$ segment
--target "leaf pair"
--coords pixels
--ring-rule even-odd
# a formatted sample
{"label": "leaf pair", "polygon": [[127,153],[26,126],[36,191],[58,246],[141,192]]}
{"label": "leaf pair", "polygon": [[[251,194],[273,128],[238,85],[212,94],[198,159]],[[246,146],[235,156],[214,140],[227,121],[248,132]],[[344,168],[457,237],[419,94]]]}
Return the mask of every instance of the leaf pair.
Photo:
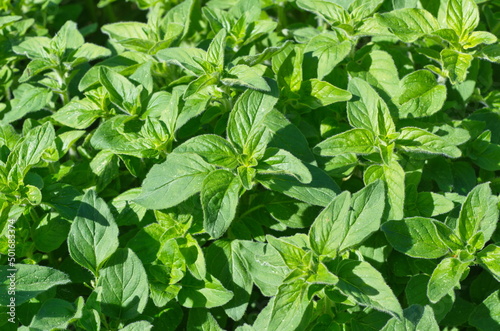
{"label": "leaf pair", "polygon": [[[346,191],[336,197],[332,201],[315,220],[307,236],[299,234],[291,237],[276,238],[268,235],[267,240],[278,252],[291,271],[278,290],[276,296],[270,303],[269,330],[283,327],[282,323],[288,320],[287,328],[299,329],[302,322],[307,323],[307,311],[314,295],[323,296],[321,291],[332,288],[337,289],[344,295],[360,305],[367,306],[398,316],[402,316],[402,310],[398,301],[378,271],[366,262],[339,258],[348,250],[360,245],[374,232],[378,230],[385,207],[385,189],[382,181],[377,181],[352,195]],[[315,259],[311,253],[317,256]]]}
{"label": "leaf pair", "polygon": [[201,201],[204,214],[204,227],[213,238],[220,237],[228,228],[235,216],[241,189],[251,189],[258,174],[269,176],[284,175],[294,175],[300,182],[309,183],[312,179],[310,172],[297,158],[287,151],[276,148],[267,148],[271,135],[265,124],[267,116],[272,110],[277,98],[255,91],[247,90],[238,99],[230,115],[227,129],[228,141],[216,135],[203,135],[195,137],[178,146],[163,164],[153,167],[143,184],[143,192],[137,200],[146,207],[155,209],[172,207],[201,191]]}
{"label": "leaf pair", "polygon": [[448,225],[433,219],[419,217],[409,218],[399,221],[390,221],[383,224],[382,229],[385,233],[388,240],[395,249],[412,257],[432,259],[448,256],[439,263],[431,276],[427,289],[427,295],[431,302],[437,302],[449,292],[459,285],[461,278],[474,261],[480,263],[484,268],[492,273],[494,277],[499,278],[498,269],[493,260],[498,258],[500,250],[497,245],[490,245],[483,250],[484,245],[491,237],[497,225],[498,217],[497,198],[492,195],[488,182],[477,186],[469,193],[461,209],[456,225]]}
{"label": "leaf pair", "polygon": [[404,170],[396,160],[398,158],[393,151],[398,149],[410,154],[440,154],[454,158],[461,156],[461,151],[451,142],[426,130],[414,127],[405,127],[397,132],[387,104],[367,82],[358,78],[353,78],[349,84],[349,89],[357,99],[348,102],[347,114],[349,123],[355,128],[325,139],[314,148],[315,152],[323,156],[335,156],[349,153],[364,155],[370,160],[380,160],[378,164],[372,164],[365,170],[364,179],[366,185],[378,179],[384,180],[388,188],[388,198],[390,202],[389,218],[398,219],[403,218],[404,196]]}
{"label": "leaf pair", "polygon": [[146,305],[149,296],[147,276],[142,263],[133,251],[129,249],[118,249],[118,228],[108,207],[104,201],[98,197],[94,191],[90,190],[84,195],[76,217],[73,222],[68,237],[68,249],[73,260],[93,273],[97,280],[96,286],[101,292],[100,302],[102,311],[110,316],[125,320],[130,319],[142,313]]}
{"label": "leaf pair", "polygon": [[[446,7],[436,20],[426,9],[406,8],[400,9],[376,16],[379,23],[388,28],[399,38],[405,42],[414,42],[421,37],[435,37],[449,45],[437,55],[428,56],[440,63],[442,70],[428,64],[427,68],[449,79],[453,85],[465,81],[469,69],[475,56],[477,56],[476,52],[468,50],[479,46],[483,47],[487,53],[491,46],[483,46],[493,44],[498,40],[496,36],[488,32],[482,31],[474,31],[479,23],[479,11],[476,3],[472,0],[449,0]],[[478,55],[489,60],[496,60],[487,56]],[[428,55],[432,52],[423,51],[424,55]]]}
{"label": "leaf pair", "polygon": [[206,51],[199,48],[176,47],[164,49],[157,54],[158,59],[181,67],[191,74],[197,77],[194,81],[190,83],[184,95],[185,99],[211,86],[221,84],[228,86],[237,86],[249,88],[262,91],[270,92],[271,88],[263,77],[259,73],[258,68],[252,68],[244,64],[239,64],[226,69],[225,65],[229,61],[225,60],[226,44],[227,35],[226,30],[222,29],[215,36]]}

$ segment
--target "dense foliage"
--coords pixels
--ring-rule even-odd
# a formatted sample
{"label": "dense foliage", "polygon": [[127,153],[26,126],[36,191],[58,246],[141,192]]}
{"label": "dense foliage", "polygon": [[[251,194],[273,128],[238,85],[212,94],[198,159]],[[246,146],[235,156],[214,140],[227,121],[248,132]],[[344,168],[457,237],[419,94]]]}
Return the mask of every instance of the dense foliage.
{"label": "dense foliage", "polygon": [[174,0],[86,1],[52,0],[24,1],[0,0],[0,188],[0,329],[5,330],[237,330],[241,331],[344,330],[500,330],[500,248],[499,207],[500,177],[500,0]]}

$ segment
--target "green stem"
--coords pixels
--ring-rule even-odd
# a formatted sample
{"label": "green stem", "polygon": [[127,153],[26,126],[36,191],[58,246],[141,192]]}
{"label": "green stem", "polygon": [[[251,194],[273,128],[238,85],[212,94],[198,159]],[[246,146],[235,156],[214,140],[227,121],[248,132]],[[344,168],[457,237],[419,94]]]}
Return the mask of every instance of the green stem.
{"label": "green stem", "polygon": [[260,204],[262,205],[258,205],[249,209],[239,216],[239,218],[242,218],[247,215],[265,206],[264,204]]}
{"label": "green stem", "polygon": [[4,94],[8,102],[9,101],[11,100],[10,88],[7,85],[4,89],[5,90]]}
{"label": "green stem", "polygon": [[95,10],[96,6],[93,0],[85,0],[85,6],[87,10],[87,14],[88,12],[90,14],[90,18],[92,22],[97,22],[97,15]]}
{"label": "green stem", "polygon": [[70,102],[70,97],[68,89],[68,85],[69,81],[68,77],[65,75],[64,70],[60,67],[55,70],[55,71],[60,88],[60,92],[58,92],[60,95],[63,105],[65,105]]}
{"label": "green stem", "polygon": [[104,6],[104,11],[106,16],[108,20],[107,24],[108,23],[112,23],[117,22],[117,18],[112,7],[112,4],[110,4],[105,7]]}
{"label": "green stem", "polygon": [[285,8],[285,2],[280,2],[277,7],[278,21],[278,27],[282,29],[287,27],[288,25],[286,13]]}
{"label": "green stem", "polygon": [[106,316],[105,315],[101,313],[101,319],[100,317],[101,323],[105,326],[103,327],[107,330],[111,330],[111,329],[106,319]]}

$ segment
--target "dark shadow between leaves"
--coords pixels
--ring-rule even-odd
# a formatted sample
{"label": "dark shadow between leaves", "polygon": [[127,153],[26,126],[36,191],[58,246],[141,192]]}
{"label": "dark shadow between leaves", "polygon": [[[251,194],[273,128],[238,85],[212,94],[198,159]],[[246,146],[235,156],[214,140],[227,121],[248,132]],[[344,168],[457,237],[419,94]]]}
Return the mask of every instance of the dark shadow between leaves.
{"label": "dark shadow between leaves", "polygon": [[135,317],[139,315],[140,313],[138,309],[140,303],[140,299],[138,296],[134,296],[131,301],[128,302],[125,307],[115,304],[101,302],[101,308],[103,312],[110,316],[118,318],[125,321]]}
{"label": "dark shadow between leaves", "polygon": [[[242,287],[233,281],[233,272],[230,268],[230,260],[234,265],[235,261],[233,261],[234,255],[230,258],[227,257],[223,248],[216,245],[211,245],[207,252],[207,261],[214,261],[207,263],[207,271],[219,280],[226,289],[233,291],[234,297],[227,303],[223,307],[227,309],[236,308],[247,305],[250,294]],[[229,241],[227,244],[231,245]]]}
{"label": "dark shadow between leaves", "polygon": [[133,238],[129,240],[126,246],[134,251],[141,261],[145,264],[152,263],[156,258],[156,256],[161,246],[157,239],[153,237],[147,232],[142,228]]}
{"label": "dark shadow between leaves", "polygon": [[340,267],[338,271],[339,281],[337,287],[345,293],[356,296],[357,294],[371,296],[375,296],[380,293],[377,289],[366,283],[362,277],[353,272],[356,267],[362,263],[359,261],[350,260],[348,261],[341,261],[339,265]]}
{"label": "dark shadow between leaves", "polygon": [[108,220],[103,216],[99,210],[98,210],[93,206],[85,202],[81,202],[77,213],[77,217],[81,217],[95,222],[98,223],[103,226],[110,226],[110,224]]}
{"label": "dark shadow between leaves", "polygon": [[415,140],[401,139],[399,139],[397,140],[398,144],[405,146],[409,146],[414,147],[422,146],[422,143]]}
{"label": "dark shadow between leaves", "polygon": [[[492,317],[495,313],[493,307],[486,306],[484,302],[480,303],[474,310],[469,319],[471,325],[475,326],[482,330],[496,330],[500,329],[500,324],[497,318]],[[493,295],[497,297],[495,301],[500,303],[500,291],[497,290]],[[492,303],[491,299],[489,303]]]}

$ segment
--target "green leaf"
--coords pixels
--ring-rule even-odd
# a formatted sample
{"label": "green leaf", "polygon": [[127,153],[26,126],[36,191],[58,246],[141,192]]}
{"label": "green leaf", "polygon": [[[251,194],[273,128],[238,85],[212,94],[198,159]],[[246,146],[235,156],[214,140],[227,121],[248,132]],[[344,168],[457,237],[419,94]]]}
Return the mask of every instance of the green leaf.
{"label": "green leaf", "polygon": [[351,15],[355,21],[360,21],[372,15],[382,4],[385,0],[377,0],[369,1],[359,0],[355,0],[350,4],[349,8],[351,12]]}
{"label": "green leaf", "polygon": [[354,127],[362,129],[366,129],[372,132],[376,135],[387,135],[395,132],[395,126],[390,114],[388,107],[382,99],[372,87],[365,81],[358,78],[354,78],[350,80],[348,89],[356,98],[349,102],[348,103],[348,115],[349,123]]}
{"label": "green leaf", "polygon": [[140,105],[140,101],[139,99],[142,88],[137,88],[127,79],[123,76],[101,65],[99,72],[99,82],[105,87],[109,94],[111,102],[127,113],[130,114],[135,114]]}
{"label": "green leaf", "polygon": [[206,276],[206,263],[204,255],[200,245],[197,240],[193,238],[190,234],[186,234],[185,238],[177,238],[178,243],[180,252],[184,257],[186,265],[193,276],[198,279],[204,279]]}
{"label": "green leaf", "polygon": [[479,57],[487,60],[491,62],[495,62],[499,63],[500,61],[500,44],[496,43],[495,44],[489,45],[482,48],[481,50],[478,54]]}
{"label": "green leaf", "polygon": [[277,80],[278,86],[283,87],[292,92],[296,92],[300,90],[303,77],[302,65],[304,58],[304,45],[291,45],[272,59],[272,66],[273,70],[277,75]]}
{"label": "green leaf", "polygon": [[7,306],[10,302],[12,295],[8,293],[10,292],[11,279],[15,278],[15,305],[18,306],[37,296],[39,294],[46,291],[55,286],[67,284],[71,282],[71,281],[68,275],[58,270],[49,267],[29,264],[16,264],[12,267],[7,265],[0,266],[0,274],[2,281],[0,284],[0,306]]}
{"label": "green leaf", "polygon": [[314,147],[314,151],[318,154],[324,156],[336,156],[340,154],[350,153],[361,154],[370,154],[378,151],[377,147],[378,143],[372,131],[367,129],[359,128],[349,130],[328,138],[324,140],[316,146]]}
{"label": "green leaf", "polygon": [[447,74],[452,84],[460,83],[465,81],[468,71],[473,59],[473,56],[469,54],[463,53],[450,49],[444,49],[440,54],[444,72]]}
{"label": "green leaf", "polygon": [[30,329],[39,330],[66,329],[69,323],[74,317],[77,312],[73,304],[67,301],[56,298],[51,298],[44,302],[34,317],[29,325]]}
{"label": "green leaf", "polygon": [[[19,78],[19,82],[23,83],[29,80],[39,74],[54,67],[54,64],[49,61],[46,59],[36,59],[34,60],[33,60],[29,63],[28,64],[23,72],[22,76]],[[48,92],[50,92],[48,90],[44,89],[42,89]]]}
{"label": "green leaf", "polygon": [[46,215],[40,222],[38,226],[34,231],[32,236],[34,242],[37,249],[43,252],[50,252],[55,250],[58,248],[66,241],[70,227],[70,223],[66,220],[64,218],[51,216],[50,214],[46,214]]}
{"label": "green leaf", "polygon": [[35,87],[28,84],[23,84],[18,89],[19,93],[15,93],[15,98],[11,102],[11,110],[4,114],[0,124],[8,124],[23,118],[29,113],[37,111],[45,107],[46,104],[50,101],[52,94],[50,90],[46,88]]}
{"label": "green leaf", "polygon": [[101,62],[97,65],[90,68],[84,75],[81,79],[78,85],[78,89],[83,92],[88,90],[92,87],[96,87],[99,82],[99,72],[101,66],[105,66],[110,69],[118,73],[125,75],[132,74],[132,72],[142,64],[151,60],[146,54],[135,52],[124,52],[119,55],[114,56]]}
{"label": "green leaf", "polygon": [[343,294],[352,297],[359,305],[366,306],[388,313],[393,316],[401,317],[403,313],[401,306],[391,289],[386,283],[383,277],[376,269],[366,262],[351,260],[341,260],[332,272],[339,277],[339,281],[337,287]]}
{"label": "green leaf", "polygon": [[[196,1],[191,0],[187,0],[169,9],[165,16],[164,21],[168,26],[180,24],[183,28],[183,30],[179,37],[184,38],[189,31],[192,24],[191,21],[193,12],[195,7]],[[175,29],[175,34],[178,34],[177,29]]]}
{"label": "green leaf", "polygon": [[271,131],[272,138],[268,145],[270,147],[275,147],[289,151],[298,158],[307,163],[316,164],[314,156],[310,149],[309,144],[302,132],[294,125],[278,110],[273,110],[266,115],[265,126]]}
{"label": "green leaf", "polygon": [[173,47],[161,50],[155,55],[159,60],[179,66],[183,68],[196,76],[204,75],[205,71],[204,69],[194,58],[202,59],[206,59],[207,53],[199,48],[177,47]]}
{"label": "green leaf", "polygon": [[50,57],[48,51],[50,48],[50,39],[46,37],[28,37],[18,45],[13,46],[12,49],[16,54],[23,55],[31,59],[49,59]]}
{"label": "green leaf", "polygon": [[143,183],[141,195],[135,199],[137,203],[144,206],[149,209],[163,209],[173,207],[201,190],[203,181],[208,174],[215,168],[204,161],[202,158],[195,154],[187,153],[179,154],[173,153],[169,155],[164,163],[152,167]]}
{"label": "green leaf", "polygon": [[401,129],[401,133],[396,142],[398,147],[407,152],[438,154],[444,155],[451,158],[458,158],[462,154],[459,148],[458,148],[446,139],[419,128],[411,127],[406,127]]}
{"label": "green leaf", "polygon": [[151,124],[147,121],[143,121],[134,116],[124,115],[116,115],[111,118],[100,125],[91,137],[90,142],[95,149],[102,150],[109,150],[116,154],[122,154],[139,157],[151,156],[157,154],[153,140],[145,138],[147,133],[152,131],[147,128]]}
{"label": "green leaf", "polygon": [[401,319],[394,317],[389,320],[382,330],[383,331],[416,331],[421,330],[436,331],[440,331],[439,325],[436,320],[432,308],[428,306],[423,307],[419,305],[412,305],[403,311],[403,318]]}
{"label": "green leaf", "polygon": [[276,97],[253,90],[247,90],[238,98],[230,114],[227,129],[228,139],[241,151],[247,155],[253,155],[255,146],[251,144],[253,136],[262,130],[265,120],[266,115],[272,110],[277,101]]}
{"label": "green leaf", "polygon": [[310,302],[308,292],[310,285],[302,279],[299,279],[292,282],[281,285],[276,296],[272,302],[272,307],[267,330],[297,330],[308,307]]}
{"label": "green leaf", "polygon": [[112,54],[110,50],[104,47],[100,46],[90,43],[86,43],[77,49],[77,51],[71,56],[75,59],[78,59],[83,58],[88,62],[101,58],[110,56]]}
{"label": "green leaf", "polygon": [[500,145],[496,144],[490,143],[491,139],[491,131],[487,130],[481,134],[478,138],[472,142],[471,147],[468,152],[468,154],[472,161],[482,168],[489,171],[495,171],[500,170]]}
{"label": "green leaf", "polygon": [[287,241],[274,237],[270,235],[267,235],[266,238],[270,245],[274,247],[279,253],[285,263],[290,269],[294,269],[301,268],[304,263],[303,259],[304,259],[306,252],[302,248],[295,245]]}
{"label": "green leaf", "polygon": [[251,275],[248,272],[248,265],[241,252],[241,247],[238,240],[217,240],[207,249],[206,256],[207,260],[211,261],[207,271],[221,281],[223,286],[234,293],[234,297],[226,304],[223,307],[226,313],[231,318],[236,321],[240,320],[244,315],[248,305],[253,284]]}
{"label": "green leaf", "polygon": [[216,135],[207,134],[205,135],[200,135],[192,138],[178,146],[174,151],[174,153],[194,153],[201,157],[207,162],[214,165],[232,169],[238,165],[237,155],[235,150],[229,142],[221,137]]}
{"label": "green leaf", "polygon": [[222,306],[230,301],[234,296],[233,292],[230,291],[223,287],[223,286],[219,280],[209,274],[205,280],[198,280],[188,274],[187,274],[181,282],[182,287],[178,294],[177,299],[182,306],[189,308],[210,308]]}
{"label": "green leaf", "polygon": [[118,22],[104,25],[101,30],[111,38],[115,40],[120,41],[130,39],[148,39],[147,31],[149,31],[149,27],[146,23],[132,22]]}
{"label": "green leaf", "polygon": [[418,217],[413,217],[398,221],[388,221],[382,225],[382,229],[392,247],[401,252],[409,256],[417,258],[426,258],[430,259],[442,257],[450,251],[447,245],[441,240],[433,220],[428,218]]}
{"label": "green leaf", "polygon": [[217,321],[213,316],[208,309],[200,308],[191,308],[189,311],[189,315],[187,325],[187,329],[195,331],[224,331],[219,325]]}
{"label": "green leaf", "polygon": [[429,12],[424,9],[410,8],[404,8],[381,14],[375,16],[380,24],[386,27],[399,38],[403,41],[410,43],[426,35],[431,34],[436,30],[439,29],[439,25],[436,19]]}
{"label": "green leaf", "polygon": [[14,22],[18,21],[22,19],[22,16],[8,15],[10,16],[4,16],[0,18],[0,29],[4,29],[6,27],[10,25]]}
{"label": "green leaf", "polygon": [[340,190],[331,177],[322,170],[314,166],[305,164],[312,176],[312,181],[307,184],[303,184],[298,180],[290,176],[278,175],[258,175],[257,181],[265,187],[271,190],[279,192],[296,199],[318,206],[327,206]]}
{"label": "green leaf", "polygon": [[256,286],[258,287],[265,296],[272,296],[276,295],[278,288],[283,282],[286,276],[291,271],[284,262],[277,250],[272,247],[271,245],[258,242],[239,240],[241,257],[246,261],[248,266],[247,270]]}
{"label": "green leaf", "polygon": [[297,158],[287,151],[277,148],[271,147],[266,149],[266,151],[256,168],[257,172],[261,174],[285,174],[293,176],[302,183],[306,184],[311,182],[312,178],[308,168]]}
{"label": "green leaf", "polygon": [[119,175],[119,161],[118,156],[109,151],[100,151],[89,164],[91,172],[95,175],[96,179],[96,191],[99,192],[103,190],[107,186]]}
{"label": "green leaf", "polygon": [[497,205],[498,201],[492,194],[489,183],[485,183],[476,186],[473,190],[469,192],[465,201],[462,206],[458,220],[458,226],[457,233],[462,241],[466,242],[478,232],[482,232],[484,236],[485,242],[489,240],[494,232],[498,222],[499,213]]}
{"label": "green leaf", "polygon": [[352,247],[360,244],[372,234],[379,229],[385,207],[385,187],[383,181],[376,181],[373,183],[369,184],[362,189],[352,195],[351,206],[348,223],[343,226],[342,240],[339,246],[340,251],[344,251]]}
{"label": "green leaf", "polygon": [[474,31],[468,36],[467,41],[463,46],[464,50],[465,49],[473,48],[481,44],[492,44],[497,43],[498,39],[494,34],[484,31]]}
{"label": "green leaf", "polygon": [[403,213],[405,197],[405,191],[404,187],[405,174],[403,168],[395,161],[391,161],[387,164],[381,165],[372,165],[367,168],[363,176],[365,184],[369,184],[381,178],[387,185],[387,197],[389,209],[388,219],[393,219],[397,220],[403,218]]}
{"label": "green leaf", "polygon": [[500,281],[500,264],[498,263],[500,260],[500,247],[496,245],[490,244],[476,255],[480,264],[494,276],[497,281]]}
{"label": "green leaf", "polygon": [[212,75],[205,74],[200,76],[189,84],[183,96],[184,99],[187,99],[192,96],[197,94],[206,93],[206,90],[210,87],[216,84],[217,84],[218,81],[216,77]]}
{"label": "green leaf", "polygon": [[316,217],[320,210],[320,208],[316,206],[311,206],[310,204],[302,202],[279,193],[268,191],[263,194],[258,201],[262,201],[262,205],[269,213],[269,214],[273,219],[290,228],[308,228],[313,221],[313,218]]}
{"label": "green leaf", "polygon": [[[332,201],[318,216],[312,225],[309,232],[309,240],[311,247],[316,254],[321,255],[325,255],[333,258],[337,256],[338,249],[341,241],[337,234],[337,226],[344,226],[348,225],[349,215],[349,211],[351,203],[351,196],[349,192],[343,192],[335,197]],[[341,233],[349,230],[344,227],[344,231],[340,232]]]}
{"label": "green leaf", "polygon": [[[317,77],[319,82],[326,76],[331,73],[336,66],[349,55],[352,47],[352,42],[348,40],[339,40],[336,34],[330,33],[323,33],[325,34],[320,34],[312,38],[307,44],[304,51],[306,57],[312,57],[317,63]],[[314,91],[314,86],[311,86],[311,91]]]}
{"label": "green leaf", "polygon": [[417,196],[416,205],[419,215],[426,217],[432,217],[446,213],[450,212],[454,207],[453,202],[445,197],[439,194],[431,192],[419,192]]}
{"label": "green leaf", "polygon": [[338,277],[336,276],[328,270],[324,263],[321,262],[317,264],[317,268],[314,272],[314,274],[309,277],[308,277],[307,281],[313,283],[313,284],[332,285],[336,285],[338,282]]}
{"label": "green leaf", "polygon": [[[385,93],[392,98],[397,97],[400,93],[400,85],[398,69],[391,54],[380,50],[372,50],[368,53],[364,54],[360,57],[358,56],[353,59],[355,60],[348,63],[347,70],[352,77],[360,78],[371,85],[374,88]],[[358,84],[358,88],[364,88]],[[360,89],[361,94],[365,92]],[[354,95],[359,96],[352,91],[351,91]]]}
{"label": "green leaf", "polygon": [[[161,274],[160,280],[168,284],[175,284],[179,282],[185,275],[186,265],[186,261],[182,252],[179,246],[179,241],[174,238],[170,238],[162,243],[161,247],[157,254],[158,260],[162,262],[165,267],[166,272]],[[154,270],[153,268],[149,268],[150,271]]]}
{"label": "green leaf", "polygon": [[309,239],[312,249],[319,255],[324,255],[334,258],[340,253],[352,247],[360,244],[368,237],[379,228],[381,219],[385,206],[385,191],[383,182],[376,181],[351,196],[347,191],[339,195],[322,211],[313,224],[309,232]]}
{"label": "green leaf", "polygon": [[417,71],[410,73],[401,80],[401,94],[399,95],[398,102],[401,106],[399,108],[399,114],[400,118],[426,117],[432,115],[441,110],[446,99],[446,86],[438,84],[435,77],[430,71],[424,70],[417,70]]}
{"label": "green leaf", "polygon": [[451,28],[463,39],[468,35],[476,28],[479,23],[479,11],[476,4],[473,0],[449,0],[447,4],[446,13],[446,24]]}
{"label": "green leaf", "polygon": [[237,175],[244,189],[249,190],[251,190],[254,184],[254,180],[257,173],[256,169],[250,166],[241,166],[237,168]]}
{"label": "green leaf", "polygon": [[[261,91],[267,92],[271,92],[271,88],[267,82],[258,72],[255,68],[250,67],[246,65],[241,64],[233,67],[227,72],[230,77],[223,78],[221,81],[224,84],[230,86],[240,86]],[[237,77],[232,79],[231,76]]]}
{"label": "green leaf", "polygon": [[93,102],[87,98],[80,100],[73,100],[61,108],[55,113],[52,116],[53,119],[59,123],[66,126],[77,129],[85,129],[91,125],[97,119],[101,116],[102,112],[98,105]]}
{"label": "green leaf", "polygon": [[79,48],[84,44],[84,39],[81,33],[78,31],[76,23],[70,21],[66,21],[65,23],[56,34],[52,40],[53,45],[52,48],[60,52],[66,50],[75,50]]}
{"label": "green leaf", "polygon": [[222,72],[224,65],[224,60],[226,32],[223,28],[215,35],[207,50],[207,56],[206,60],[211,63],[214,64],[218,71]]}
{"label": "green leaf", "polygon": [[[443,40],[450,43],[452,45],[458,45],[459,43],[459,36],[453,29],[447,28],[443,28],[437,30],[432,33],[432,35],[437,36]],[[431,58],[432,58],[429,53],[425,53],[425,50],[423,54]]]}
{"label": "green leaf", "polygon": [[453,291],[450,292],[440,300],[436,303],[431,303],[428,298],[426,292],[429,280],[430,280],[430,275],[424,274],[419,274],[411,277],[408,282],[405,289],[405,295],[408,301],[408,305],[412,305],[417,304],[423,306],[430,306],[434,312],[434,316],[437,321],[441,322],[446,315],[452,310],[455,299],[456,299]]}
{"label": "green leaf", "polygon": [[469,317],[469,324],[481,331],[487,331],[496,329],[500,324],[500,290],[497,290],[490,295],[479,305],[475,308]]}
{"label": "green leaf", "polygon": [[68,247],[70,255],[75,262],[88,269],[97,276],[102,265],[118,248],[118,228],[110,211],[106,204],[93,190],[89,190],[84,196],[82,200],[75,219],[72,224],[68,236]]}
{"label": "green leaf", "polygon": [[392,0],[392,2],[394,9],[410,8],[414,8],[417,7],[418,1],[419,0]]}
{"label": "green leaf", "polygon": [[239,57],[235,62],[238,64],[244,64],[250,67],[255,65],[260,64],[267,60],[271,59],[282,51],[290,45],[292,41],[287,41],[282,44],[283,45],[269,47],[265,48],[261,53],[253,55],[247,55]]}
{"label": "green leaf", "polygon": [[331,0],[298,0],[297,4],[300,8],[314,13],[322,18],[327,22],[332,25],[338,22],[343,23],[347,23],[349,20],[349,15],[345,9]]}
{"label": "green leaf", "polygon": [[456,258],[450,257],[442,260],[434,270],[429,281],[427,289],[427,295],[431,302],[435,303],[451,291],[460,284],[460,280],[463,274],[468,269],[469,263],[465,263]]}
{"label": "green leaf", "polygon": [[102,287],[101,300],[101,306],[103,313],[109,316],[123,320],[123,321],[131,319],[142,313],[146,305],[149,296],[147,275],[141,261],[133,251],[129,249],[118,249],[108,261],[105,267],[101,270],[97,285]]}
{"label": "green leaf", "polygon": [[50,122],[47,122],[32,129],[20,140],[17,143],[13,148],[7,160],[7,169],[12,167],[16,164],[18,165],[20,170],[25,174],[31,166],[36,165],[40,160],[45,150],[53,145],[55,138],[55,133],[54,128]]}
{"label": "green leaf", "polygon": [[150,331],[153,326],[153,325],[146,321],[139,321],[131,323],[120,329],[120,331]]}
{"label": "green leaf", "polygon": [[322,81],[316,79],[313,79],[302,82],[301,89],[299,93],[301,96],[300,103],[310,108],[314,109],[327,106],[333,103],[346,101],[350,100],[352,96],[350,92],[336,87],[328,82]]}
{"label": "green leaf", "polygon": [[132,249],[136,253],[143,263],[147,264],[155,261],[158,252],[160,248],[161,239],[166,230],[164,227],[157,223],[152,223],[140,229],[127,243],[127,247]]}
{"label": "green leaf", "polygon": [[241,188],[241,184],[238,178],[232,173],[226,170],[215,170],[204,179],[201,190],[201,200],[204,218],[204,229],[210,234],[212,238],[217,238],[223,235],[229,227],[235,216],[239,197],[239,192]]}

